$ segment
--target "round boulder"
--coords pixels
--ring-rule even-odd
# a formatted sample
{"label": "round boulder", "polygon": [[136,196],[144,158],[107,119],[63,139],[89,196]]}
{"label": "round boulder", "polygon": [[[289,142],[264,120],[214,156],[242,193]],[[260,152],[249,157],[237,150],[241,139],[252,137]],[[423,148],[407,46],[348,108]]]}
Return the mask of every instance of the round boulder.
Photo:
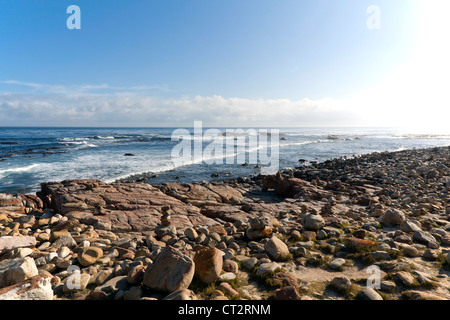
{"label": "round boulder", "polygon": [[82,248],[80,252],[78,252],[78,260],[81,265],[85,267],[87,267],[93,264],[99,259],[103,256],[103,251],[101,248],[97,247],[85,247],[87,248]]}

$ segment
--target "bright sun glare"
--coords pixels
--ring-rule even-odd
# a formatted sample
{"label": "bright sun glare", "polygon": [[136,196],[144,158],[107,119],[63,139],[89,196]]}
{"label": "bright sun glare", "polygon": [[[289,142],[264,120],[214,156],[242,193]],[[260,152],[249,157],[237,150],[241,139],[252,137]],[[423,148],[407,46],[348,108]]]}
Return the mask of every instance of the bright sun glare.
{"label": "bright sun glare", "polygon": [[406,61],[400,66],[381,84],[376,88],[359,96],[354,102],[354,107],[359,109],[363,117],[382,125],[407,127],[419,131],[433,131],[450,133],[450,100],[449,96],[450,80],[450,46],[448,34],[450,30],[450,20],[448,16],[450,9],[450,0],[422,0],[420,4],[419,34],[417,36],[416,48],[410,60]]}

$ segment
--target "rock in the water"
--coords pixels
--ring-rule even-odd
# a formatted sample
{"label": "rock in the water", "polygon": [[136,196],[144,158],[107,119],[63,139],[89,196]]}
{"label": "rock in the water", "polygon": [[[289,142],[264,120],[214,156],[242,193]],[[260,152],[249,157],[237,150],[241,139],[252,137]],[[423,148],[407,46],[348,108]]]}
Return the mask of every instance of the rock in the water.
{"label": "rock in the water", "polygon": [[38,275],[29,279],[4,288],[0,289],[0,300],[53,300],[53,292],[51,284],[51,277],[44,275]]}
{"label": "rock in the water", "polygon": [[144,275],[143,284],[153,289],[171,293],[179,290],[188,288],[193,278],[195,270],[195,265],[192,259],[170,246],[166,246],[155,258],[154,262],[148,267]]}
{"label": "rock in the water", "polygon": [[285,243],[283,241],[276,237],[272,237],[264,246],[264,248],[266,252],[273,260],[277,260],[286,258],[289,254],[289,249]]}
{"label": "rock in the water", "polygon": [[7,259],[0,262],[0,288],[13,285],[38,275],[38,271],[34,259],[30,257],[24,257],[26,258],[11,259]]}
{"label": "rock in the water", "polygon": [[205,283],[210,283],[216,281],[219,277],[222,270],[223,264],[223,252],[215,248],[205,248],[207,249],[202,249],[196,252],[194,257],[195,269],[195,276]]}

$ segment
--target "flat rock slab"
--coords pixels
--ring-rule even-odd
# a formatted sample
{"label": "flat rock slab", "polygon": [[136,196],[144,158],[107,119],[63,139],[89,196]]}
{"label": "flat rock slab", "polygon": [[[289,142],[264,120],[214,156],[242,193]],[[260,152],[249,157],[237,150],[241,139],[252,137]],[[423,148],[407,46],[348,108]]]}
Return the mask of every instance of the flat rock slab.
{"label": "flat rock slab", "polygon": [[36,245],[36,238],[31,236],[25,236],[21,237],[19,236],[15,237],[9,236],[3,236],[5,237],[0,237],[0,253],[4,250],[9,250],[19,248],[28,247],[32,247]]}
{"label": "flat rock slab", "polygon": [[[82,223],[90,225],[97,229],[116,232],[136,232],[147,233],[155,230],[161,221],[162,206],[170,206],[173,213],[171,217],[172,224],[178,229],[200,225],[210,226],[216,224],[214,220],[202,214],[199,207],[189,204],[188,200],[209,201],[215,204],[222,203],[222,197],[214,191],[200,185],[182,184],[172,183],[158,188],[145,183],[119,182],[108,184],[99,180],[66,180],[61,182],[51,182],[43,183],[39,195],[47,200],[47,205],[61,214],[77,218]],[[236,198],[240,193],[231,191],[230,188],[224,188],[224,199]]]}

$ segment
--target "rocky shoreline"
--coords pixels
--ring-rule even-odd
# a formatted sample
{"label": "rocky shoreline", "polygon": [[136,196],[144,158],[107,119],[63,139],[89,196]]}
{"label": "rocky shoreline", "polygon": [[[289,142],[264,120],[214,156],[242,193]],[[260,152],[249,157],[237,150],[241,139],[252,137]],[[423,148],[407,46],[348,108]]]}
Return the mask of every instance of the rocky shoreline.
{"label": "rocky shoreline", "polygon": [[99,299],[124,300],[239,300],[325,300],[354,299],[387,300],[409,299],[418,300],[450,299],[450,147],[371,154],[348,159],[337,159],[281,172],[272,176],[260,176],[220,182],[147,184],[134,182],[119,182],[108,184],[98,180],[72,180],[42,183],[40,192],[35,195],[16,195],[0,194],[0,300],[95,300]]}

